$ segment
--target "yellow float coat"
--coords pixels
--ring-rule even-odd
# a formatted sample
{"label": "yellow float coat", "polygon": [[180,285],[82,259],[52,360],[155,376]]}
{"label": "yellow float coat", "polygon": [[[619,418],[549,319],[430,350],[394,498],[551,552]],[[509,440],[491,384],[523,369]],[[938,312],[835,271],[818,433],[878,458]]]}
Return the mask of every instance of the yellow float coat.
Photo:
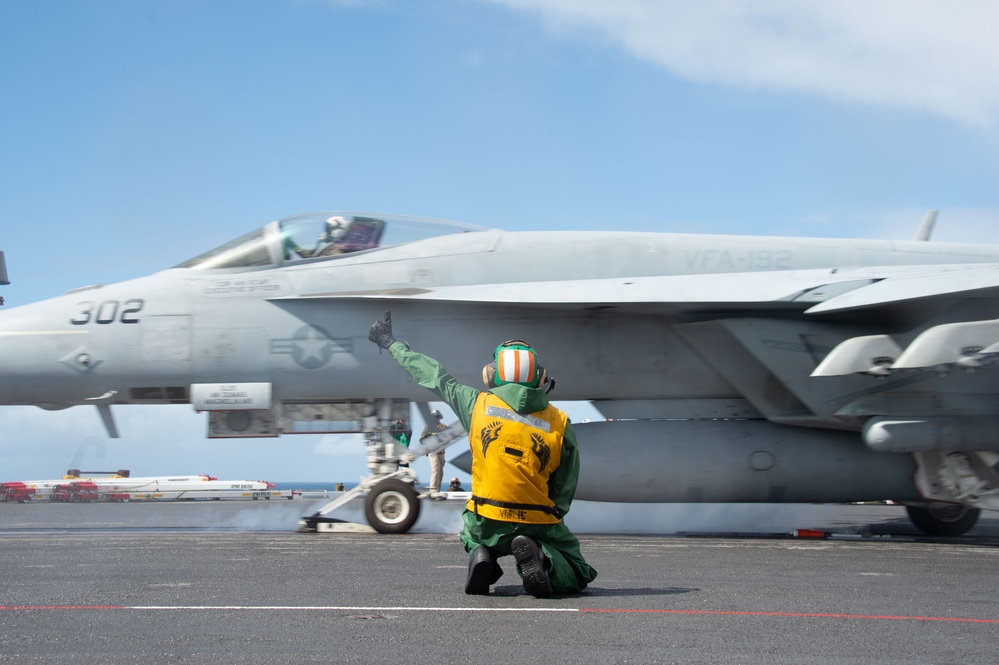
{"label": "yellow float coat", "polygon": [[467,502],[467,509],[487,518],[501,521],[534,524],[550,524],[560,522],[561,516],[548,495],[548,481],[551,474],[560,464],[562,443],[567,421],[566,415],[550,404],[542,410],[531,414],[519,414],[497,396],[483,391],[477,399],[472,413],[469,434],[472,457],[472,479],[473,497]]}

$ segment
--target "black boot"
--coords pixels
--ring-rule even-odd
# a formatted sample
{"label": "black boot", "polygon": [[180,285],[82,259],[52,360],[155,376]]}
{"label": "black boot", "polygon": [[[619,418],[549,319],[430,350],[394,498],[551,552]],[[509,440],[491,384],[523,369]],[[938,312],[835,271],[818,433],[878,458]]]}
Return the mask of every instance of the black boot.
{"label": "black boot", "polygon": [[483,545],[470,552],[467,577],[465,587],[465,593],[471,595],[488,595],[490,586],[500,576],[495,574],[498,567],[490,550]]}
{"label": "black boot", "polygon": [[511,543],[512,552],[517,562],[522,575],[524,588],[528,593],[537,598],[547,598],[551,596],[553,591],[548,572],[549,563],[534,540],[525,536],[516,536]]}

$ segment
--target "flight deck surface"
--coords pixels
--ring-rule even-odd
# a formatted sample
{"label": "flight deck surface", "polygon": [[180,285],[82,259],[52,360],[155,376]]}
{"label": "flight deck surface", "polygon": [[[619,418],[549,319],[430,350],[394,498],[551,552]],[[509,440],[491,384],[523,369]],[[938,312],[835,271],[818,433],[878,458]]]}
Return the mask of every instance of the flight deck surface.
{"label": "flight deck surface", "polygon": [[309,510],[307,501],[200,504],[0,504],[0,662],[234,662],[279,660],[283,662],[640,663],[898,663],[993,662],[999,619],[995,570],[999,561],[999,521],[985,516],[970,536],[946,540],[923,539],[906,522],[900,508],[889,506],[816,507],[812,521],[803,508],[783,530],[808,527],[826,529],[834,539],[803,539],[762,532],[753,537],[717,533],[661,536],[581,534],[582,551],[600,575],[585,593],[543,601],[524,594],[509,557],[499,560],[506,572],[489,597],[463,594],[466,557],[455,534],[420,531],[404,535],[295,533],[295,519]]}

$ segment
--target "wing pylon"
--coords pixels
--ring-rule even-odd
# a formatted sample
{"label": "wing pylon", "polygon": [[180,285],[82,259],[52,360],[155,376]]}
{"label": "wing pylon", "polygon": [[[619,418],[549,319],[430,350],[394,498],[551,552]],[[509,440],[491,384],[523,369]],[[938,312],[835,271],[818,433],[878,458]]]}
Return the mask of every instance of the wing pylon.
{"label": "wing pylon", "polygon": [[943,371],[950,367],[973,369],[999,359],[999,320],[959,322],[937,325],[922,332],[903,349],[890,335],[875,335],[850,338],[837,345],[812,372],[812,376],[840,376],[857,373],[864,373],[876,376],[885,376],[897,370],[939,369]]}

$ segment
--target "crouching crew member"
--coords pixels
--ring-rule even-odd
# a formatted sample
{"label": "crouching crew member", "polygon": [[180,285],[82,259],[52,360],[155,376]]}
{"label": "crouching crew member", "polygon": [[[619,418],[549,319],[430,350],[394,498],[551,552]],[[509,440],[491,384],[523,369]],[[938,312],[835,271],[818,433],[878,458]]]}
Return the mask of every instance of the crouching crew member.
{"label": "crouching crew member", "polygon": [[469,556],[465,593],[485,595],[502,574],[497,558],[513,554],[526,591],[537,598],[579,592],[595,579],[597,572],[583,559],[578,541],[562,520],[569,510],[578,482],[579,463],[576,437],[566,414],[550,404],[546,393],[555,385],[538,363],[537,352],[522,340],[507,341],[495,350],[492,362],[483,369],[483,377],[489,389],[484,391],[457,382],[438,361],[410,349],[408,344],[394,340],[389,312],[383,320],[372,325],[368,338],[388,351],[419,385],[431,390],[454,411],[468,433],[472,456],[472,497],[466,505],[460,538]]}

